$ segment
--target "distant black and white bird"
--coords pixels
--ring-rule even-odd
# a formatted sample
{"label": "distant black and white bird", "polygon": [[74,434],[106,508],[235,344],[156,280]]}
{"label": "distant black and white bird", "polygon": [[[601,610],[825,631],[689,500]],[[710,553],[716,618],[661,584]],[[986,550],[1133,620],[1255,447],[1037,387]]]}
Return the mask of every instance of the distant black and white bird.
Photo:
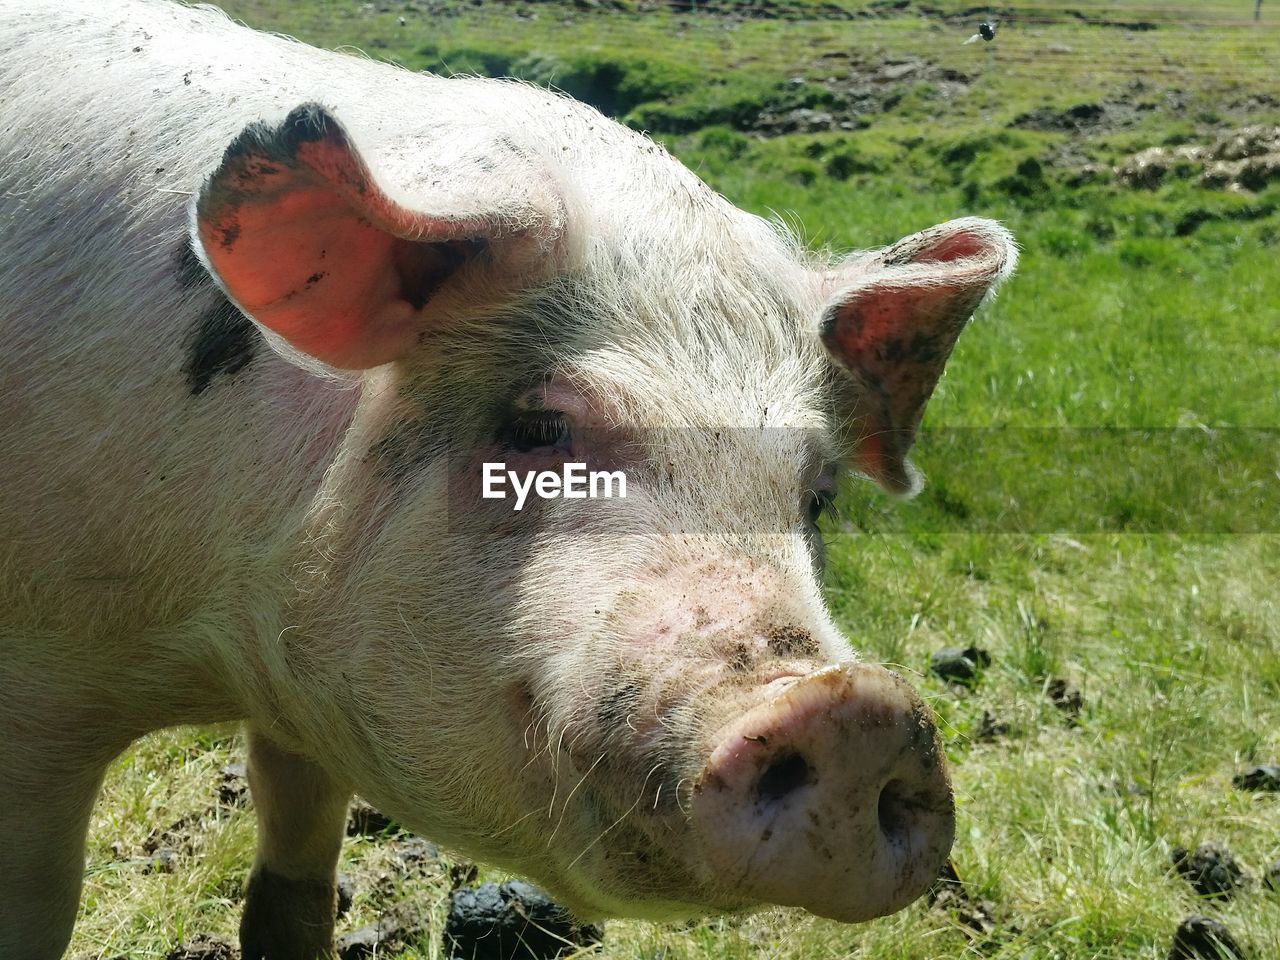
{"label": "distant black and white bird", "polygon": [[994,21],[987,22],[981,22],[978,27],[978,33],[976,33],[964,41],[962,45],[968,45],[981,40],[989,42],[995,38],[998,21]]}

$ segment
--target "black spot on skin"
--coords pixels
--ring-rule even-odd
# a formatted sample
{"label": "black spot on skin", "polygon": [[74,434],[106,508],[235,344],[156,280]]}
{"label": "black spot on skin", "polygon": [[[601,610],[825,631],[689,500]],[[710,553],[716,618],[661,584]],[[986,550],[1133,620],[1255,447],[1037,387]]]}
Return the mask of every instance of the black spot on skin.
{"label": "black spot on skin", "polygon": [[196,324],[185,371],[192,396],[198,396],[210,386],[214,378],[220,374],[231,375],[247,367],[254,357],[258,344],[259,334],[251,321],[223,296],[219,295],[218,300],[202,314]]}
{"label": "black spot on skin", "polygon": [[345,144],[347,139],[340,125],[324,107],[316,103],[308,103],[293,109],[277,127],[262,121],[249,123],[225,150],[216,179],[223,172],[238,168],[243,164],[266,161],[288,165],[295,159],[298,148],[305,143],[317,142],[328,137],[339,143]]}
{"label": "black spot on skin", "polygon": [[238,223],[233,222],[231,225],[222,230],[222,234],[221,243],[224,249],[230,251],[238,239],[241,229]]}
{"label": "black spot on skin", "polygon": [[317,283],[328,274],[325,272],[315,272],[306,279],[306,285],[311,286]]}
{"label": "black spot on skin", "polygon": [[192,238],[184,237],[177,251],[175,258],[176,272],[178,283],[183,289],[192,290],[203,289],[212,285],[212,278],[195,253]]}

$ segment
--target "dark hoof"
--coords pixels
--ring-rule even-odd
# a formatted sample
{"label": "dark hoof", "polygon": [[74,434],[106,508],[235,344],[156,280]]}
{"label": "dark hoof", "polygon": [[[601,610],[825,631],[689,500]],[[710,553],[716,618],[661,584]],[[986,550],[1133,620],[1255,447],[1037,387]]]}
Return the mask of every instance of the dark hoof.
{"label": "dark hoof", "polygon": [[250,876],[240,928],[240,937],[243,960],[327,960],[334,955],[333,933],[337,898],[335,880],[291,880],[267,870],[257,870]]}

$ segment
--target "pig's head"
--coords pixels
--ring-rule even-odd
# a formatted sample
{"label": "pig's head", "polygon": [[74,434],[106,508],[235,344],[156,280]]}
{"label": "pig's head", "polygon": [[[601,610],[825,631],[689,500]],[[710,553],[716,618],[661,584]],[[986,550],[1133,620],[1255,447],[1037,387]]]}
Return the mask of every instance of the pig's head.
{"label": "pig's head", "polygon": [[[848,921],[894,912],[922,893],[944,862],[953,839],[953,798],[930,712],[899,676],[860,660],[831,621],[818,591],[823,559],[817,521],[835,498],[840,471],[850,468],[900,495],[918,484],[906,457],[926,403],[965,322],[1016,260],[1010,236],[989,220],[957,220],[834,264],[812,262],[774,228],[728,205],[646,140],[608,126],[598,116],[521,89],[510,94],[555,115],[555,136],[537,125],[496,137],[481,120],[468,136],[357,137],[316,106],[297,110],[279,126],[254,125],[232,144],[195,204],[194,230],[204,263],[285,355],[343,370],[364,370],[360,405],[307,519],[285,659],[303,695],[280,695],[282,715],[321,758],[408,825],[470,854],[533,876],[583,915],[677,916],[782,903]],[[522,475],[574,463],[626,475],[626,497],[516,500],[483,498],[481,465],[489,461]]]}

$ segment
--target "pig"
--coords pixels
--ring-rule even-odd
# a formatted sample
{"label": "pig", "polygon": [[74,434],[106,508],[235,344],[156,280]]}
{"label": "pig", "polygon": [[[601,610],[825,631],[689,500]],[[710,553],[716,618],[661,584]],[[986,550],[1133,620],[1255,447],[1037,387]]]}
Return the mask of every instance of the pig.
{"label": "pig", "polygon": [[[856,654],[822,603],[819,523],[846,473],[906,496],[920,485],[907,453],[961,328],[1015,267],[1014,240],[992,220],[960,218],[845,257],[807,252],[784,228],[732,207],[652,141],[563,96],[517,82],[431,76],[250,31],[214,10],[146,0],[16,0],[0,16],[0,398],[4,437],[0,495],[0,956],[60,957],[76,916],[90,813],[108,763],[138,737],[168,725],[244,721],[258,837],[239,933],[248,960],[323,957],[332,948],[336,860],[353,791],[439,844],[539,882],[579,916],[688,917],[782,904],[851,923],[896,911],[922,894],[947,858],[955,830],[951,786],[931,713],[903,679]],[[626,476],[626,496],[511,500],[482,497],[485,463],[524,475],[577,465]]]}

